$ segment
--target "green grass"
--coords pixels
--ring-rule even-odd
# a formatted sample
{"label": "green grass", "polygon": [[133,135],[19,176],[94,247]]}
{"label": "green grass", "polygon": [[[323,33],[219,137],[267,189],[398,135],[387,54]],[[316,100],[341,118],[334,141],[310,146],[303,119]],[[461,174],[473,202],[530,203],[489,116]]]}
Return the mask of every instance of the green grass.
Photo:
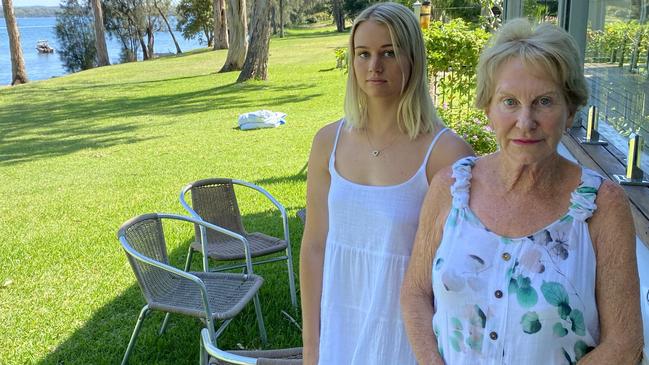
{"label": "green grass", "polygon": [[[296,273],[302,228],[294,213],[305,205],[305,166],[312,136],[322,126],[341,117],[345,75],[335,68],[333,48],[344,45],[348,35],[321,28],[312,30],[287,30],[287,38],[271,40],[268,81],[236,84],[237,73],[216,74],[225,59],[226,51],[198,51],[152,61],[117,65],[0,90],[0,215],[0,364],[119,364],[144,299],[114,233],[125,220],[148,211],[184,213],[178,202],[178,191],[188,182],[207,177],[233,177],[261,184],[288,209]],[[145,323],[130,363],[186,364],[198,362],[200,321],[173,315],[167,333],[157,336],[162,314],[154,314]],[[300,345],[300,331],[281,314],[282,309],[301,320],[290,304],[285,265],[280,262],[255,269],[266,281],[260,292],[271,348]],[[276,235],[282,234],[279,215],[259,196],[241,191],[240,198],[245,223],[250,230],[258,229]],[[226,330],[219,343],[223,348],[257,348],[261,346],[251,304]],[[242,132],[235,129],[237,114],[260,109],[287,112],[287,124],[277,129]],[[191,226],[169,226],[169,253],[173,264],[182,264],[192,233]],[[193,269],[200,269],[200,255],[195,255]]]}

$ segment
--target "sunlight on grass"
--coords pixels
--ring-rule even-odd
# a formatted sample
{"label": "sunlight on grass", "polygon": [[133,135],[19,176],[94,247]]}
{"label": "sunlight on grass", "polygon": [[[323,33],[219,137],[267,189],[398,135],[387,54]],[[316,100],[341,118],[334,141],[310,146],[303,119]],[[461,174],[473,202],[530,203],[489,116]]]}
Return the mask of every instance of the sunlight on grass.
{"label": "sunlight on grass", "polygon": [[[268,81],[235,84],[237,73],[217,74],[227,52],[202,50],[145,62],[117,65],[0,90],[0,193],[7,203],[0,205],[0,322],[1,364],[47,363],[114,364],[120,361],[143,300],[125,256],[114,234],[122,222],[136,215],[153,211],[183,213],[178,201],[178,192],[185,183],[207,177],[231,177],[260,183],[288,209],[296,272],[302,228],[294,213],[305,205],[305,175],[300,173],[306,162],[312,137],[320,127],[341,117],[345,75],[334,68],[333,48],[345,45],[347,36],[328,29],[288,30],[286,39],[271,39]],[[165,336],[156,336],[162,314],[155,314],[146,321],[130,363],[182,364],[198,362],[199,321],[174,315]],[[280,262],[255,270],[266,279],[260,293],[271,348],[300,345],[300,331],[281,314],[282,309],[299,319],[291,307],[284,263]],[[246,227],[281,235],[279,215],[258,196],[241,192],[240,201]],[[260,346],[252,305],[231,324],[218,343],[225,348]],[[242,132],[235,128],[237,114],[260,109],[287,112],[287,124],[277,129]],[[169,252],[173,264],[183,262],[192,231],[186,227],[172,228]],[[192,269],[200,269],[198,254]]]}

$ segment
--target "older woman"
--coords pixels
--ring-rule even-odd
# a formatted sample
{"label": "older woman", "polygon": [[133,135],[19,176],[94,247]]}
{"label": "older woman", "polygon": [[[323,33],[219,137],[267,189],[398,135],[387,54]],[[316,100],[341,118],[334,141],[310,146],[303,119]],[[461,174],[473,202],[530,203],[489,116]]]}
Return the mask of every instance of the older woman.
{"label": "older woman", "polygon": [[642,345],[634,230],[628,202],[622,189],[594,172],[570,162],[556,152],[563,131],[587,100],[587,90],[574,40],[560,28],[548,24],[532,27],[526,20],[515,20],[505,25],[482,54],[478,68],[477,106],[485,111],[499,143],[499,152],[480,158],[465,158],[436,174],[424,202],[412,256],[401,294],[402,309],[408,335],[420,364],[638,364]]}
{"label": "older woman", "polygon": [[307,187],[307,219],[301,247],[300,274],[303,322],[304,364],[350,365],[371,364],[415,364],[415,359],[406,336],[399,308],[399,292],[408,262],[417,227],[420,208],[428,188],[429,180],[440,168],[450,165],[460,158],[472,154],[470,147],[456,135],[445,128],[436,114],[428,90],[425,49],[417,20],[411,10],[400,4],[387,2],[373,4],[356,17],[351,32],[349,44],[350,63],[345,102],[345,118],[322,128],[315,136],[309,160]]}

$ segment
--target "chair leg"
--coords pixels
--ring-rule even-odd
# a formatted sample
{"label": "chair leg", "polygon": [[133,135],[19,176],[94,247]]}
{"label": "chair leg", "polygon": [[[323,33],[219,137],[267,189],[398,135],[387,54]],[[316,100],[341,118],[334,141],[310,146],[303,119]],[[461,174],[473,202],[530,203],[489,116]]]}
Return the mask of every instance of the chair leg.
{"label": "chair leg", "polygon": [[191,245],[191,243],[188,250],[188,252],[187,257],[184,269],[185,272],[189,271],[191,265],[191,261],[193,253],[193,251]]}
{"label": "chair leg", "polygon": [[291,252],[287,249],[286,251],[287,255],[287,263],[288,273],[289,287],[292,306],[296,309],[297,309],[297,303],[295,283],[292,258]]}
{"label": "chair leg", "polygon": [[263,318],[259,299],[258,294],[255,294],[254,298],[253,299],[259,328],[261,340],[263,345],[267,345],[267,336],[266,332]]}
{"label": "chair leg", "polygon": [[170,315],[170,314],[168,311],[165,315],[163,322],[159,331],[159,335],[162,335],[165,331],[168,324],[169,319]]}
{"label": "chair leg", "polygon": [[139,333],[144,320],[150,312],[148,305],[145,305],[142,309],[140,313],[130,340],[125,353],[121,364],[126,365],[131,352],[133,350],[137,337]]}
{"label": "chair leg", "polygon": [[202,365],[209,365],[209,356],[202,341],[202,335],[200,339],[199,337],[200,351],[200,360],[199,364]]}

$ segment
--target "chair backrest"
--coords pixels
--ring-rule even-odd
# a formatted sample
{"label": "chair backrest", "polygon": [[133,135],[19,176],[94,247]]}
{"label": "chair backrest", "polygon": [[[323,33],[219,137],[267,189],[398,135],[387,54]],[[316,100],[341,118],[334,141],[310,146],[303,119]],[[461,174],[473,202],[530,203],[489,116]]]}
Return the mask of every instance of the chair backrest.
{"label": "chair backrest", "polygon": [[[203,220],[242,235],[246,234],[243,226],[234,188],[233,184],[231,179],[224,179],[217,178],[201,180],[192,183],[190,188],[191,194],[192,208]],[[232,239],[228,236],[212,230],[207,230],[207,236],[208,242],[214,243],[224,239]],[[200,227],[195,225],[196,240],[200,242]]]}
{"label": "chair backrest", "polygon": [[[123,237],[131,248],[140,254],[154,260],[164,264],[168,264],[168,259],[166,245],[162,223],[160,218],[155,214],[147,214],[132,219],[123,224],[118,231],[118,237]],[[128,259],[136,277],[139,285],[148,304],[153,302],[164,303],[171,294],[178,284],[178,278],[167,271],[163,269],[137,259],[125,248]]]}

